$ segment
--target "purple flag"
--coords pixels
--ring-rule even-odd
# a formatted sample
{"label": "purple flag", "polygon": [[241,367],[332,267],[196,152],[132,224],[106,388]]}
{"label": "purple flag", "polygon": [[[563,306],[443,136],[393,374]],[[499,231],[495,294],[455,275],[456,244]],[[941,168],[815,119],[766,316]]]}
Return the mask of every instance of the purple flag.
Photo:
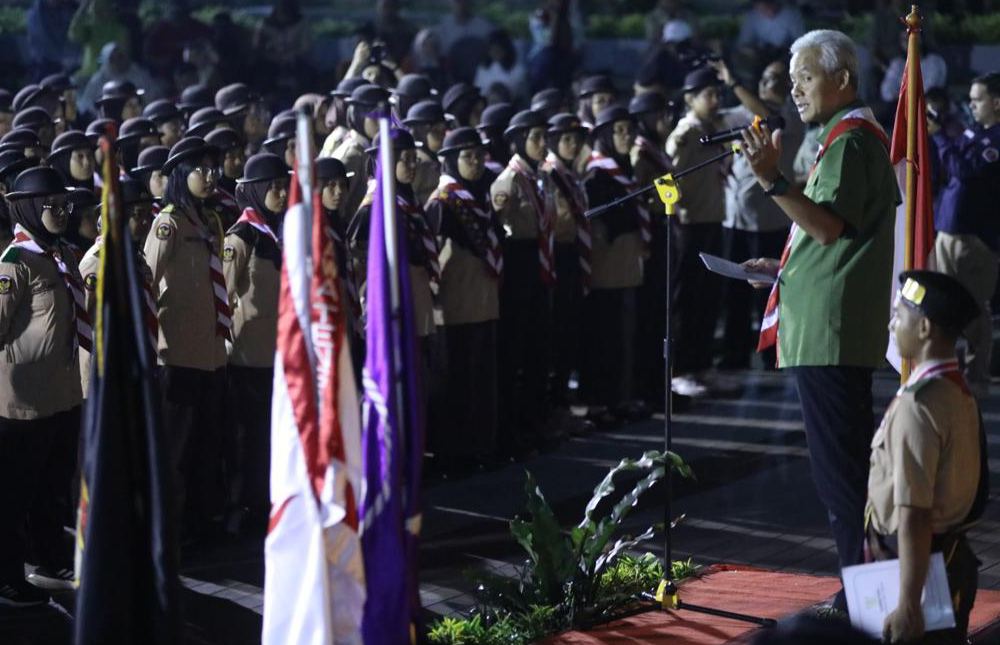
{"label": "purple flag", "polygon": [[[422,400],[419,395],[418,364],[406,243],[406,229],[401,218],[395,217],[395,264],[398,274],[392,277],[385,239],[382,162],[380,157],[376,165],[376,184],[371,212],[368,257],[367,297],[367,355],[364,371],[363,432],[362,443],[364,466],[360,526],[367,592],[362,629],[365,645],[412,642],[412,635],[418,629],[420,608],[417,569],[417,554],[420,508],[419,496],[424,439]],[[393,277],[398,283],[398,311],[393,311],[391,281]]]}

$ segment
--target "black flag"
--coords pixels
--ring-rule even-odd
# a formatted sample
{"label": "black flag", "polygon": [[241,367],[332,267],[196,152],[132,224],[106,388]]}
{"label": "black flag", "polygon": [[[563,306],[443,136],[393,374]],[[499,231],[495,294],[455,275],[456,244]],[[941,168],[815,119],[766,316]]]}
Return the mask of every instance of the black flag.
{"label": "black flag", "polygon": [[150,343],[144,275],[121,200],[113,149],[107,137],[101,140],[104,153],[102,216],[103,245],[96,292],[97,304],[92,375],[83,424],[84,438],[80,503],[77,530],[77,591],[75,629],[75,645],[106,643],[174,644],[178,642],[178,549],[171,509],[168,461],[160,420],[155,350]]}

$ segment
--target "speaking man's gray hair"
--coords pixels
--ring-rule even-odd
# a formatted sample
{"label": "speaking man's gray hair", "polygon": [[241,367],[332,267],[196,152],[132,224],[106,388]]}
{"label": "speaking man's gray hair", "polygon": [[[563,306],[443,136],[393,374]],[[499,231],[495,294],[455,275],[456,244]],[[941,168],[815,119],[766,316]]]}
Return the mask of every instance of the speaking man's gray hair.
{"label": "speaking man's gray hair", "polygon": [[856,88],[859,83],[859,65],[857,51],[853,40],[844,33],[834,30],[813,30],[798,38],[790,47],[790,51],[793,56],[803,50],[808,49],[817,49],[819,53],[819,64],[828,75],[843,69],[848,71],[851,84]]}

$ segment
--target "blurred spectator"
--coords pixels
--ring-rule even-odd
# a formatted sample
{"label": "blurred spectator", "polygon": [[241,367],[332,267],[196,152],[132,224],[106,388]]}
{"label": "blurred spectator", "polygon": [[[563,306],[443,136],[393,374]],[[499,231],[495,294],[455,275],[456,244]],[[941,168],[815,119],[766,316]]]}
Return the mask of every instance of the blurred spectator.
{"label": "blurred spectator", "polygon": [[[166,79],[172,76],[176,65],[181,63],[185,46],[199,39],[209,39],[213,36],[211,29],[203,23],[191,17],[185,0],[175,0],[167,5],[166,13],[152,23],[145,35],[143,43],[143,59],[149,66],[151,72],[161,78]],[[245,60],[239,59],[245,64]]]}
{"label": "blurred spectator", "polygon": [[445,70],[444,59],[442,55],[441,37],[439,30],[427,28],[420,31],[414,39],[410,57],[410,68],[416,73],[422,74],[430,78],[434,87],[440,89],[446,87],[449,79]]}
{"label": "blurred spectator", "polygon": [[506,87],[512,99],[505,102],[515,102],[521,98],[525,98],[526,90],[526,80],[525,69],[518,60],[517,51],[508,33],[502,30],[498,30],[489,35],[487,57],[479,66],[476,72],[474,83],[484,95],[489,94],[495,84],[499,84]]}
{"label": "blurred spectator", "polygon": [[376,37],[384,43],[390,58],[399,64],[403,64],[417,32],[417,28],[399,14],[399,5],[397,0],[378,0],[376,11],[375,31]]}
{"label": "blurred spectator", "polygon": [[311,67],[305,62],[312,45],[310,27],[303,17],[297,0],[277,0],[272,7],[271,13],[258,25],[253,37],[253,48],[259,54],[255,65],[257,81],[277,93],[276,99],[285,104],[290,103],[297,93],[297,86],[310,84],[312,74]]}
{"label": "blurred spectator", "polygon": [[490,21],[473,13],[470,6],[472,0],[451,0],[452,12],[441,19],[435,29],[440,46],[443,51],[449,52],[454,44],[465,39],[475,39],[485,42],[489,36],[496,28]]}
{"label": "blurred spectator", "polygon": [[147,100],[157,99],[161,94],[149,73],[143,68],[130,60],[125,50],[116,43],[110,41],[100,52],[100,68],[89,80],[78,98],[78,110],[85,114],[95,112],[96,102],[100,98],[103,86],[106,82],[114,80],[129,81],[136,87],[145,90],[145,96]]}
{"label": "blurred spectator", "polygon": [[750,11],[745,14],[737,43],[741,48],[760,49],[784,49],[805,32],[802,16],[798,9],[791,5],[783,5],[782,0],[757,0]]}
{"label": "blurred spectator", "polygon": [[694,31],[688,22],[678,19],[669,21],[663,25],[660,43],[648,54],[637,75],[644,86],[661,85],[673,92],[682,86],[685,75],[693,68],[687,61],[698,58],[700,52],[693,42]]}
{"label": "blurred spectator", "polygon": [[906,13],[900,0],[876,0],[873,15],[872,28],[870,32],[869,47],[872,57],[874,66],[882,73],[886,71],[890,61],[898,53],[898,36],[901,28],[899,18]]}
{"label": "blurred spectator", "polygon": [[36,80],[53,73],[69,70],[76,66],[81,51],[68,39],[68,31],[76,9],[76,3],[72,0],[34,0],[26,16],[27,43],[31,78]]}
{"label": "blurred spectator", "polygon": [[694,16],[685,5],[684,0],[658,0],[654,8],[646,17],[645,32],[647,40],[654,46],[660,42],[664,32],[665,25],[672,21],[680,21],[690,25],[694,24]]}
{"label": "blurred spectator", "polygon": [[224,80],[220,64],[220,56],[212,42],[207,39],[201,39],[188,43],[183,50],[183,61],[193,66],[197,72],[196,82],[211,87],[217,87],[223,84]]}
{"label": "blurred spectator", "polygon": [[231,15],[228,11],[221,11],[213,17],[211,26],[212,32],[211,40],[217,51],[225,53],[220,59],[219,64],[220,72],[224,83],[229,83],[247,80],[251,75],[252,65],[247,63],[251,60],[252,52],[248,47],[250,36],[243,27],[233,21]]}
{"label": "blurred spectator", "polygon": [[121,46],[125,52],[129,51],[128,33],[124,25],[117,19],[112,0],[83,0],[69,25],[68,32],[69,39],[82,47],[82,58],[78,76],[82,83],[96,72],[101,64],[100,55],[106,44],[115,43]]}
{"label": "blurred spectator", "polygon": [[546,6],[534,13],[529,20],[529,28],[533,39],[532,48],[527,59],[530,90],[534,92],[551,87],[562,89],[568,89],[579,59],[577,52],[583,41],[583,21],[576,0],[545,0]]}
{"label": "blurred spectator", "polygon": [[576,51],[583,43],[585,36],[585,24],[577,0],[542,0],[541,7],[529,17],[529,29],[532,39],[531,48],[528,55],[529,59],[540,53],[545,47],[557,45],[554,39],[558,36],[556,28],[563,14],[568,22],[568,32],[564,35],[568,41],[565,45],[572,51]]}
{"label": "blurred spectator", "polygon": [[[882,80],[880,87],[880,98],[894,107],[898,100],[902,78],[906,63],[906,56],[908,41],[906,30],[899,30],[898,39],[900,50],[897,54],[889,63]],[[920,63],[924,91],[936,88],[945,88],[947,84],[947,64],[943,58],[925,45],[922,48]]]}

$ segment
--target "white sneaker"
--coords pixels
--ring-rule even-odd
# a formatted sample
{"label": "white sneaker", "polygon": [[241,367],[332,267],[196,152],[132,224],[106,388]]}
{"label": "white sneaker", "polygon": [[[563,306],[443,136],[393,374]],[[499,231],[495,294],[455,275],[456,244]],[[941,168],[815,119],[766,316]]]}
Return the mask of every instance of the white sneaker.
{"label": "white sneaker", "polygon": [[693,375],[687,374],[673,377],[672,382],[672,391],[677,394],[684,396],[695,398],[705,397],[708,393],[708,388]]}

